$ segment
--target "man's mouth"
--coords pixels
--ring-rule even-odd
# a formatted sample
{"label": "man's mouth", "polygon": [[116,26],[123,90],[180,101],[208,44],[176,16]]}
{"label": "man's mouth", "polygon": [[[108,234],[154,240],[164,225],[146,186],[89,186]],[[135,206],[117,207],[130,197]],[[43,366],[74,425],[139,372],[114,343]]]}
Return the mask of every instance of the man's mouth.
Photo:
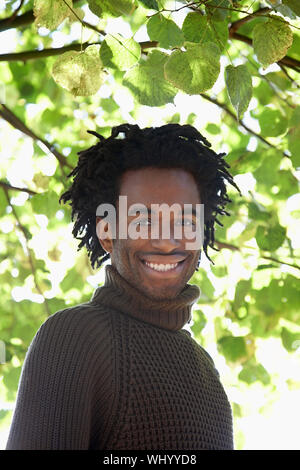
{"label": "man's mouth", "polygon": [[149,263],[145,261],[145,264],[153,269],[157,271],[167,271],[176,268],[176,265],[177,267],[179,263],[171,264],[159,264]]}
{"label": "man's mouth", "polygon": [[181,260],[175,263],[153,263],[145,260],[141,260],[142,263],[145,271],[149,274],[167,277],[173,277],[178,276],[178,275],[182,270],[185,263],[186,259]]}

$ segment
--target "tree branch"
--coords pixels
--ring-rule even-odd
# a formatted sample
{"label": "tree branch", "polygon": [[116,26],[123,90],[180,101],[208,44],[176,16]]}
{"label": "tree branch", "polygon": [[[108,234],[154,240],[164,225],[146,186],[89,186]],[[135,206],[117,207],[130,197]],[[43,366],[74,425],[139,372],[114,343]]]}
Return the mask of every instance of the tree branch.
{"label": "tree branch", "polygon": [[22,224],[14,207],[11,203],[8,192],[8,188],[4,188],[4,190],[8,204],[11,208],[19,229],[22,233],[24,237],[25,241],[26,253],[31,270],[34,282],[35,287],[38,293],[42,296],[44,300],[44,304],[47,316],[51,315],[50,309],[46,299],[38,283],[36,276],[36,270],[34,264],[34,255],[31,248],[29,246],[29,240],[27,230]]}
{"label": "tree branch", "polygon": [[39,141],[56,157],[60,164],[62,168],[65,166],[71,169],[73,169],[71,165],[67,162],[66,158],[55,149],[54,145],[39,137],[24,124],[16,115],[3,104],[0,107],[0,116],[14,127],[26,135],[30,137],[35,141]]}
{"label": "tree branch", "polygon": [[280,65],[279,65],[281,69],[288,79],[289,80],[290,80],[293,85],[299,89],[300,89],[300,85],[289,75],[285,68],[281,63]]}
{"label": "tree branch", "polygon": [[250,14],[232,23],[229,29],[229,35],[230,35],[236,32],[241,26],[247,22],[248,22],[253,19],[253,17],[261,15],[265,13],[270,12],[273,10],[265,6],[265,8],[261,8]]}
{"label": "tree branch", "polygon": [[[299,73],[300,73],[300,61],[291,57],[287,56],[286,56],[276,63],[280,64],[278,65],[283,65],[288,67],[294,70]],[[241,41],[251,46],[252,48],[252,39],[240,34],[236,32],[232,32],[231,34],[229,29],[229,38]]]}
{"label": "tree branch", "polygon": [[[94,42],[92,43],[86,42],[82,44],[78,43],[73,43],[69,45],[58,48],[46,48],[42,50],[36,50],[20,52],[16,53],[0,54],[0,62],[7,61],[7,62],[18,61],[26,62],[28,60],[35,60],[45,58],[62,54],[71,50],[80,51],[85,49],[91,45],[101,45],[101,42]],[[153,47],[157,47],[158,43],[157,41],[145,41],[139,43],[142,50]]]}
{"label": "tree branch", "polygon": [[[227,243],[216,241],[215,240],[215,245],[220,249],[224,248],[233,251],[237,251],[241,252],[243,248],[244,249],[249,249],[247,248],[256,249],[252,247],[240,247]],[[286,265],[300,270],[300,266],[295,264],[280,260],[277,258],[264,255],[261,255],[260,258],[272,261],[277,263]]]}
{"label": "tree branch", "polygon": [[1,187],[8,190],[12,190],[16,191],[25,192],[31,195],[35,195],[38,194],[38,193],[34,191],[27,188],[23,188],[17,187],[5,182],[5,181],[0,180],[0,187]]}
{"label": "tree branch", "polygon": [[6,31],[7,30],[29,25],[33,22],[35,18],[34,19],[33,11],[31,10],[27,12],[12,19],[12,16],[7,18],[3,19],[0,20],[0,32]]}
{"label": "tree branch", "polygon": [[[230,117],[236,121],[237,121],[237,119],[234,113],[229,109],[225,103],[221,103],[215,99],[201,92],[200,96],[224,110]],[[241,121],[238,121],[238,124],[242,126],[245,130],[260,140],[265,144],[273,148],[278,149],[278,148],[263,137],[251,129],[245,124]],[[290,158],[288,154],[287,154],[283,151],[284,156],[288,158]]]}
{"label": "tree branch", "polygon": [[18,13],[22,7],[24,3],[24,0],[20,0],[20,4],[19,5],[13,13],[9,19],[9,21],[13,21],[17,16]]}
{"label": "tree branch", "polygon": [[78,51],[83,50],[89,46],[96,44],[100,44],[99,42],[93,43],[89,43],[87,42],[82,44],[78,43],[74,43],[69,45],[57,48],[46,48],[42,50],[37,50],[27,51],[15,53],[1,54],[0,57],[0,61],[9,61],[7,62],[16,61],[21,61],[25,62],[25,61],[34,59],[34,60],[62,54],[65,52],[72,50]]}
{"label": "tree branch", "polygon": [[[28,60],[35,60],[58,55],[71,50],[79,51],[84,49],[91,45],[100,45],[102,42],[97,42],[89,43],[87,42],[82,44],[78,43],[74,43],[69,45],[58,48],[46,48],[42,50],[36,50],[13,53],[0,54],[0,62],[7,61],[7,62],[16,61],[21,61],[25,62]],[[285,56],[285,57],[276,63],[280,66],[283,65],[299,73],[300,73],[300,61],[289,56]],[[252,47],[252,39],[235,32],[228,36],[232,39],[238,40],[247,44]],[[157,41],[145,41],[140,43],[142,50],[153,47],[157,47],[158,43]],[[97,30],[99,33],[101,32]]]}
{"label": "tree branch", "polygon": [[[45,49],[41,51],[27,51],[18,53],[4,54],[0,55],[0,61],[8,61],[36,59],[57,55],[70,50],[80,50],[80,45],[73,44],[62,48],[49,49]],[[252,46],[252,39],[238,33],[236,32],[242,25],[255,17],[272,11],[272,9],[265,7],[266,8],[261,8],[252,13],[234,8],[225,8],[226,10],[242,12],[248,15],[232,23],[229,29],[229,38],[241,41],[251,46]],[[4,31],[8,29],[26,26],[34,22],[35,18],[32,10],[29,11],[20,16],[16,16],[23,2],[21,1],[20,5],[11,17],[0,20],[0,32]],[[288,56],[283,57],[277,64],[286,66],[300,73],[300,61]],[[105,32],[98,30],[96,26],[90,24],[79,19],[83,25],[105,36]],[[191,2],[178,9],[169,11],[178,11],[179,9],[191,7],[194,5],[198,5],[205,4],[205,2]],[[150,42],[141,43],[142,48],[145,49],[149,47],[154,47],[158,44],[150,40]],[[218,7],[215,5],[210,8],[219,8],[224,9],[224,7]],[[73,0],[74,4],[80,0]],[[152,43],[153,44],[150,46],[146,44]],[[87,47],[88,43],[83,46]]]}
{"label": "tree branch", "polygon": [[[30,10],[25,13],[21,15],[17,16],[15,16],[15,11],[10,17],[6,18],[0,20],[0,32],[6,31],[7,30],[29,25],[34,22],[35,18],[33,12],[33,10]],[[77,3],[81,0],[73,0],[73,4]],[[18,7],[17,12],[20,11]]]}

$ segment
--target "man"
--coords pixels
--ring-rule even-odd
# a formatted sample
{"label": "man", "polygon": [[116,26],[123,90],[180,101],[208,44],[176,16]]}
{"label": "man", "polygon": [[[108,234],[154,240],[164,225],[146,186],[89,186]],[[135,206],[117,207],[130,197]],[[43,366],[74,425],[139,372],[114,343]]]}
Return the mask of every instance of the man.
{"label": "man", "polygon": [[[196,236],[192,229],[199,221],[197,206],[204,205],[204,230],[203,249],[208,259],[207,248],[214,246],[214,224],[218,215],[228,214],[224,209],[228,201],[225,182],[235,185],[222,154],[218,155],[210,149],[210,145],[194,127],[171,124],[156,128],[141,129],[135,125],[124,124],[113,129],[108,140],[93,132],[101,139],[96,145],[81,153],[77,167],[71,173],[74,179],[70,189],[63,194],[61,200],[71,203],[75,237],[81,240],[78,248],[86,247],[93,267],[98,267],[110,257],[112,263],[105,266],[105,284],[96,290],[91,301],[56,313],[48,318],[38,331],[29,349],[23,366],[15,412],[6,449],[200,450],[205,449],[233,449],[233,441],[231,408],[212,359],[183,326],[191,320],[191,308],[200,295],[198,286],[187,284],[199,264],[202,246],[190,244]],[[106,218],[103,208],[112,207],[116,209],[116,220]],[[175,235],[175,226],[185,227],[184,236]],[[151,230],[157,222],[161,224],[155,238]],[[153,209],[163,205],[164,209],[154,217]],[[166,223],[166,208],[172,208],[170,219]],[[122,205],[125,198],[129,210],[125,215]],[[169,225],[171,229],[169,235],[164,229]]]}

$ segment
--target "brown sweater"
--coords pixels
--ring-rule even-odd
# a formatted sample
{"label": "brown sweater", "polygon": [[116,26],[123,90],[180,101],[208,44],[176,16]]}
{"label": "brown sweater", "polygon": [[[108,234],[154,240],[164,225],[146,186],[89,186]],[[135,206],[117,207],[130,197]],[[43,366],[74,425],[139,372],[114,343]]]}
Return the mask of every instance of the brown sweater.
{"label": "brown sweater", "polygon": [[231,408],[211,358],[183,327],[191,318],[191,308],[200,295],[199,287],[188,284],[176,298],[168,301],[150,300],[130,285],[111,264],[105,267],[105,284],[96,290],[90,302],[60,311],[49,317],[39,329],[28,350],[22,371],[15,410],[6,449],[63,450],[93,449],[118,450],[178,450],[233,449],[232,415]]}

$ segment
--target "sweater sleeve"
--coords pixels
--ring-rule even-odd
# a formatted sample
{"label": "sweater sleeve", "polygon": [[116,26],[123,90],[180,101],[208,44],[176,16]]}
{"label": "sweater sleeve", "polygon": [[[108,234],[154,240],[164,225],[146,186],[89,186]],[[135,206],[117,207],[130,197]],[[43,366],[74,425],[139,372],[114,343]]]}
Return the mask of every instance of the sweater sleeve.
{"label": "sweater sleeve", "polygon": [[[95,389],[101,386],[98,379],[97,364],[101,363],[99,356],[101,352],[95,343],[95,323],[78,308],[58,312],[46,320],[35,336],[28,350],[22,369],[15,409],[6,448],[8,450],[75,450],[90,449],[92,440],[92,435],[99,432],[99,423],[95,420],[94,408],[95,401],[99,402],[99,396],[95,399]],[[104,367],[109,370],[108,363]]]}

